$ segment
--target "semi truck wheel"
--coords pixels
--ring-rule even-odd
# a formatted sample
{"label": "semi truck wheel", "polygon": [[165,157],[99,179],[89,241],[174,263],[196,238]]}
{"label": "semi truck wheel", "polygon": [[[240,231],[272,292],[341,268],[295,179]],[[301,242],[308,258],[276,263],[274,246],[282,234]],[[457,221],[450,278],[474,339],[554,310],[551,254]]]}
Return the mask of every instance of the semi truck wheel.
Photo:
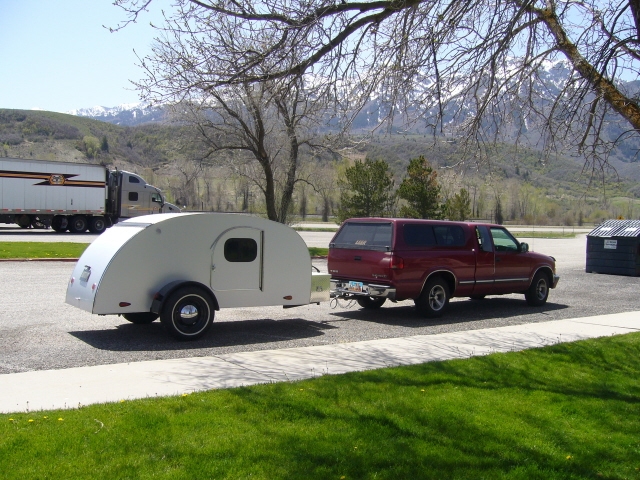
{"label": "semi truck wheel", "polygon": [[168,297],[163,306],[160,317],[162,323],[169,333],[178,340],[193,340],[199,338],[204,335],[211,326],[214,318],[214,309],[213,302],[209,294],[200,288],[194,287],[184,287],[177,290]]}
{"label": "semi truck wheel", "polygon": [[16,218],[16,222],[21,228],[25,229],[30,227],[31,225],[31,218],[27,215],[24,214],[17,217]]}
{"label": "semi truck wheel", "polygon": [[123,317],[130,322],[136,324],[149,324],[155,321],[160,315],[150,312],[134,312],[130,313],[123,314]]}
{"label": "semi truck wheel", "polygon": [[105,218],[101,216],[92,216],[89,222],[89,232],[96,234],[100,234],[104,232],[106,228]]}
{"label": "semi truck wheel", "polygon": [[549,281],[547,275],[543,272],[538,271],[535,276],[529,288],[525,294],[525,298],[528,304],[532,306],[540,306],[545,304],[548,298],[549,290]]}
{"label": "semi truck wheel", "polygon": [[420,296],[415,300],[416,308],[421,315],[428,318],[433,318],[440,317],[444,312],[449,302],[449,287],[446,281],[440,277],[436,277],[427,282]]}
{"label": "semi truck wheel", "polygon": [[377,309],[381,307],[385,303],[386,299],[385,297],[375,297],[363,296],[359,296],[355,298],[357,302],[363,309]]}
{"label": "semi truck wheel", "polygon": [[68,228],[71,233],[84,233],[87,229],[88,225],[86,217],[82,215],[76,215],[71,218],[69,223]]}
{"label": "semi truck wheel", "polygon": [[65,232],[67,230],[68,226],[68,218],[64,216],[59,215],[55,215],[53,219],[51,224],[51,228],[55,231],[59,233]]}

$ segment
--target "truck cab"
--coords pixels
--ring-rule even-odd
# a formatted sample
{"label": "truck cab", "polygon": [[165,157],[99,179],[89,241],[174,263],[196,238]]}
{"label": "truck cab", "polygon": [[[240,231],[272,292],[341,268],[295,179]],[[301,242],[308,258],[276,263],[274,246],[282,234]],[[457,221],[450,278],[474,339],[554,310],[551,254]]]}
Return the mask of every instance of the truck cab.
{"label": "truck cab", "polygon": [[177,213],[181,210],[176,206],[166,202],[160,190],[152,185],[147,184],[143,178],[133,173],[125,171],[117,171],[113,181],[113,189],[120,192],[112,197],[120,201],[119,208],[113,209],[119,212],[119,218],[129,218],[158,213]]}

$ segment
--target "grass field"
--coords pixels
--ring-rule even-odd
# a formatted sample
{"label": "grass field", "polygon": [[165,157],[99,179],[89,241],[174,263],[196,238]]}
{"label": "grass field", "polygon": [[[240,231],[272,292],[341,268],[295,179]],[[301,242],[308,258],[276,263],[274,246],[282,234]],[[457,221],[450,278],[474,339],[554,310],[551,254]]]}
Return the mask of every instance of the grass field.
{"label": "grass field", "polygon": [[640,337],[637,333],[525,351],[319,378],[300,382],[272,384],[192,394],[173,398],[151,399],[85,407],[73,410],[0,415],[0,471],[3,479],[60,478],[132,478],[191,479],[195,478],[324,479],[580,479],[585,478],[640,479]]}
{"label": "grass field", "polygon": [[77,258],[82,254],[89,244],[85,243],[55,242],[0,242],[0,258],[13,258],[17,259],[32,258]]}

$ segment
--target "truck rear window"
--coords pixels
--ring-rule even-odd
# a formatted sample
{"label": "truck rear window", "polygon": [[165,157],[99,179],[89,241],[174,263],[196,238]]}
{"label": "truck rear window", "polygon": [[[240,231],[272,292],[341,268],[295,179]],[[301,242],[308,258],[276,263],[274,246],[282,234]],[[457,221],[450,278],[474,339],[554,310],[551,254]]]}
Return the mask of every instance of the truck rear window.
{"label": "truck rear window", "polygon": [[448,246],[459,247],[464,246],[466,242],[463,228],[457,225],[440,225],[418,224],[406,224],[403,229],[405,243],[409,246]]}
{"label": "truck rear window", "polygon": [[344,225],[332,242],[331,246],[340,248],[369,249],[375,250],[382,249],[388,250],[391,246],[392,238],[392,223],[354,223],[349,222]]}

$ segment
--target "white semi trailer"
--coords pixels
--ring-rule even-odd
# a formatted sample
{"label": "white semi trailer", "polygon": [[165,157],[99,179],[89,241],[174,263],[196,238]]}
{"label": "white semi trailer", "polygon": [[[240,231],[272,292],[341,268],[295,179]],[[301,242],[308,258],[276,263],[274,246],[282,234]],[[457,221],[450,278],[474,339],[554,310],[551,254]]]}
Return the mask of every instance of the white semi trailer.
{"label": "white semi trailer", "polygon": [[248,215],[211,213],[183,213],[145,216],[124,221],[105,232],[86,249],[73,270],[66,293],[66,303],[98,315],[118,314],[135,324],[154,322],[158,317],[171,335],[182,340],[199,338],[211,327],[216,309],[233,307],[274,306],[292,307],[330,300],[330,275],[313,272],[308,248],[298,233],[286,225]]}
{"label": "white semi trailer", "polygon": [[129,218],[153,213],[180,212],[176,206],[166,202],[160,189],[146,183],[142,177],[130,172],[109,169],[101,165],[8,158],[0,158],[0,223],[16,223],[22,228],[51,226],[57,232],[69,231],[73,233],[85,232],[100,233],[117,222],[121,218]]}

